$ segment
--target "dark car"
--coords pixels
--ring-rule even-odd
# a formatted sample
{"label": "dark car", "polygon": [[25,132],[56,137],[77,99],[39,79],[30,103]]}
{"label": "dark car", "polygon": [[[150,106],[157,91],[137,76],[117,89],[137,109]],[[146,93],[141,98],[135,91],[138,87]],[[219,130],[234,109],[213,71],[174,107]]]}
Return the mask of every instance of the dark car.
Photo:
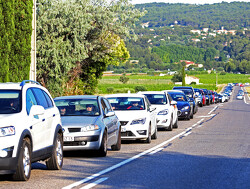
{"label": "dark car", "polygon": [[178,114],[178,118],[183,118],[189,120],[193,118],[193,103],[189,101],[184,92],[179,90],[167,90],[168,94],[170,95],[173,100],[177,102]]}
{"label": "dark car", "polygon": [[189,100],[189,101],[193,103],[193,114],[195,114],[198,110],[198,105],[196,101],[197,96],[195,94],[193,87],[181,86],[176,86],[172,88],[174,89],[172,90],[179,90],[183,91]]}

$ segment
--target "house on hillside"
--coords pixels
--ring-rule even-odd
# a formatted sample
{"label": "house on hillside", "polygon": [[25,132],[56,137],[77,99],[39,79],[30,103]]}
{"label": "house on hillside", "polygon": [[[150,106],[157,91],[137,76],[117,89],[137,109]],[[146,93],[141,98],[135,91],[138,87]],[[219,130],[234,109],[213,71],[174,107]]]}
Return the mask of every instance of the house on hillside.
{"label": "house on hillside", "polygon": [[194,83],[199,84],[199,78],[192,76],[188,76],[186,73],[185,79],[185,83],[189,85],[190,84],[193,82],[193,83],[196,82]]}
{"label": "house on hillside", "polygon": [[180,60],[180,62],[185,62],[186,64],[186,68],[187,68],[192,65],[195,66],[197,65],[193,62],[188,60]]}

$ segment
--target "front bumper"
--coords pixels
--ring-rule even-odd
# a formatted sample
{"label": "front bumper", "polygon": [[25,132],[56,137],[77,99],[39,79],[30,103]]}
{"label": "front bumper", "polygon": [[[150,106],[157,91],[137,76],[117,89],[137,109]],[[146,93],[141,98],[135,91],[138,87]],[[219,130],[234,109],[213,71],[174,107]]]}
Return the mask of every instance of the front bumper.
{"label": "front bumper", "polygon": [[178,114],[178,118],[187,118],[190,114],[190,110],[180,110],[180,112],[179,110],[180,114]]}
{"label": "front bumper", "polygon": [[126,126],[122,126],[121,129],[121,139],[124,140],[130,140],[143,139],[147,139],[148,137],[148,124],[147,122],[144,124],[137,124],[133,125],[127,124]]}
{"label": "front bumper", "polygon": [[19,158],[13,157],[15,158],[10,157],[12,158],[0,158],[0,175],[3,174],[11,174],[15,173],[17,167],[18,159]]}
{"label": "front bumper", "polygon": [[156,119],[157,123],[157,128],[168,128],[170,125],[171,117],[170,116],[172,115],[169,114],[167,115],[157,115]]}

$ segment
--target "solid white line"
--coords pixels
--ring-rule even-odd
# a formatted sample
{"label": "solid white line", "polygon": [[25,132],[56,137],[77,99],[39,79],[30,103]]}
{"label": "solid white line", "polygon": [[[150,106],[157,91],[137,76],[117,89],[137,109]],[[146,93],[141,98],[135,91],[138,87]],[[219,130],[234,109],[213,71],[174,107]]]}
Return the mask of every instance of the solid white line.
{"label": "solid white line", "polygon": [[156,149],[155,151],[153,151],[150,153],[148,154],[152,155],[164,149],[165,148],[160,148]]}
{"label": "solid white line", "polygon": [[211,114],[218,106],[216,106],[207,114]]}
{"label": "solid white line", "polygon": [[203,116],[198,116],[201,118],[202,117],[206,118],[207,117],[211,117],[217,114],[209,114],[211,115]]}
{"label": "solid white line", "polygon": [[182,136],[187,136],[191,134],[193,132],[189,132],[185,134]]}
{"label": "solid white line", "polygon": [[130,162],[139,158],[163,146],[177,138],[186,133],[186,131],[184,131],[182,132],[168,140],[152,148],[138,154],[117,164],[110,167],[97,173],[90,176],[77,182],[71,184],[67,186],[63,187],[63,189],[70,189],[74,187],[78,186],[82,184],[100,176],[107,173],[124,165],[129,163]]}
{"label": "solid white line", "polygon": [[103,178],[102,178],[96,181],[85,186],[79,189],[89,189],[94,187],[102,182],[103,182],[109,178],[107,177]]}

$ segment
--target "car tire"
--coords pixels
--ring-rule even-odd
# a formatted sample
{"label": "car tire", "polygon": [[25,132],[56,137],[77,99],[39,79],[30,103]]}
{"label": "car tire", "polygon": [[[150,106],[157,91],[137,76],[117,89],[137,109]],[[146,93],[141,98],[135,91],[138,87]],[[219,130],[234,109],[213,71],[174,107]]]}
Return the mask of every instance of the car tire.
{"label": "car tire", "polygon": [[102,137],[101,145],[98,151],[99,156],[101,157],[105,157],[107,154],[107,131],[105,130],[103,134],[103,139]]}
{"label": "car tire", "polygon": [[152,138],[151,133],[151,123],[150,123],[148,131],[149,135],[148,133],[148,137],[145,141],[145,143],[149,143],[147,144],[151,143],[151,136]]}
{"label": "car tire", "polygon": [[178,128],[178,118],[176,118],[176,121],[174,125],[173,124],[173,128]]}
{"label": "car tire", "polygon": [[170,125],[169,126],[166,130],[168,131],[172,131],[173,129],[173,115],[171,115]]}
{"label": "car tire", "polygon": [[152,139],[157,139],[158,135],[157,137],[157,126],[155,126],[155,132],[152,136]]}
{"label": "car tire", "polygon": [[119,127],[118,137],[117,140],[116,144],[111,146],[111,149],[114,151],[119,151],[121,148],[121,127]]}
{"label": "car tire", "polygon": [[194,116],[193,112],[193,110],[190,115],[190,119],[193,119],[193,114]]}
{"label": "car tire", "polygon": [[50,158],[46,160],[46,165],[48,170],[60,170],[62,168],[63,164],[63,141],[62,134],[58,133],[57,132],[56,140],[55,140],[53,149],[52,154]]}
{"label": "car tire", "polygon": [[29,180],[31,172],[31,143],[29,138],[24,138],[23,141],[22,146],[20,150],[20,155],[18,159],[18,163],[16,172],[13,176],[13,180],[21,181],[25,181]]}

